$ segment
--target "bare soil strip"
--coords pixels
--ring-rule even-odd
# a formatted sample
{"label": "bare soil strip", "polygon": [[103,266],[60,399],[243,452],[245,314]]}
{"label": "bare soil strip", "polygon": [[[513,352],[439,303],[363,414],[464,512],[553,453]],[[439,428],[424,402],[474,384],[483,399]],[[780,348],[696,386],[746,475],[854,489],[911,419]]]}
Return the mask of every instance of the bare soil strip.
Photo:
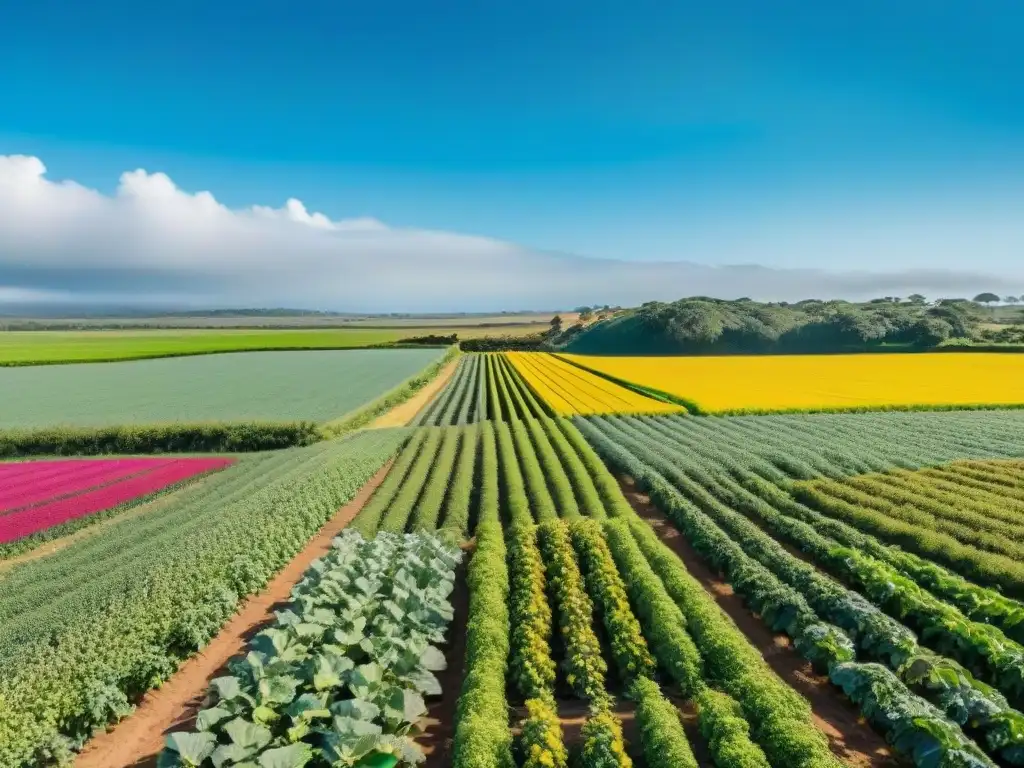
{"label": "bare soil strip", "polygon": [[407,426],[446,384],[453,375],[461,359],[457,358],[444,367],[435,378],[406,401],[378,417],[366,427],[372,429]]}
{"label": "bare soil strip", "polygon": [[257,595],[250,598],[214,639],[196,655],[185,661],[174,675],[158,689],[146,694],[133,714],[104,733],[98,734],[86,746],[75,762],[76,768],[152,768],[169,732],[192,728],[196,714],[201,708],[211,679],[223,673],[229,660],[244,653],[249,640],[274,620],[274,610],[289,599],[291,590],[312,562],[330,549],[331,540],[352,521],[384,479],[391,465],[388,461],[352,499],[338,511],[295,558]]}
{"label": "bare soil strip", "polygon": [[827,736],[832,752],[845,764],[853,768],[888,768],[899,764],[882,737],[873,731],[852,704],[833,687],[827,678],[814,672],[810,664],[796,652],[787,636],[773,633],[746,607],[730,586],[709,568],[681,534],[636,486],[632,478],[619,478],[619,483],[634,510],[652,526],[662,541],[678,555],[690,573],[699,580],[780,677],[807,699],[811,706],[815,726]]}
{"label": "bare soil strip", "polygon": [[442,697],[428,701],[428,713],[424,722],[425,732],[416,739],[428,757],[422,768],[444,768],[452,764],[457,705],[461,690],[466,652],[467,625],[469,608],[469,592],[466,578],[467,568],[465,560],[460,566],[456,574],[455,590],[452,596],[454,619],[448,631],[448,642],[445,652],[447,667],[438,677],[442,691]]}

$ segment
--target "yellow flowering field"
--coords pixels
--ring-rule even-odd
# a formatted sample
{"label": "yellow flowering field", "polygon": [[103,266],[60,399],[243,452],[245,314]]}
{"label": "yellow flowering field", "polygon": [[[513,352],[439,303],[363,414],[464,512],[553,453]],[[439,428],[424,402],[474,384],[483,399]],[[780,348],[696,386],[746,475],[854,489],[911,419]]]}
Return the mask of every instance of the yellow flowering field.
{"label": "yellow flowering field", "polygon": [[892,353],[878,354],[775,356],[637,357],[614,357],[563,355],[567,359],[598,372],[679,397],[707,412],[870,409],[874,408],[1006,405],[1024,404],[1024,355],[1007,353]]}
{"label": "yellow flowering field", "polygon": [[685,410],[680,407],[649,398],[546,353],[524,352],[503,352],[529,386],[561,416],[620,413],[677,413]]}

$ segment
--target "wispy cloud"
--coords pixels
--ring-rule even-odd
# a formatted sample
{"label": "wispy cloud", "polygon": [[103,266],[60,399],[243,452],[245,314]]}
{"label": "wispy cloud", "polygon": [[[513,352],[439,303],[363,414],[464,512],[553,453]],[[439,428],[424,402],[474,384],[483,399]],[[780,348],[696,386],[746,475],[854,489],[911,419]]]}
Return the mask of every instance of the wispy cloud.
{"label": "wispy cloud", "polygon": [[122,302],[173,301],[198,305],[292,305],[361,311],[548,308],[595,302],[627,305],[694,294],[791,300],[809,297],[858,297],[916,292],[938,295],[1002,289],[1003,277],[971,271],[910,270],[887,273],[773,269],[757,266],[710,267],[686,262],[624,262],[541,252],[498,240],[449,232],[390,227],[374,218],[333,220],[292,198],[279,208],[263,206],[229,210],[209,192],[185,193],[167,175],[139,170],[124,173],[114,194],[108,196],[70,181],[49,181],[43,162],[34,156],[0,156],[0,302],[40,300],[55,296]]}

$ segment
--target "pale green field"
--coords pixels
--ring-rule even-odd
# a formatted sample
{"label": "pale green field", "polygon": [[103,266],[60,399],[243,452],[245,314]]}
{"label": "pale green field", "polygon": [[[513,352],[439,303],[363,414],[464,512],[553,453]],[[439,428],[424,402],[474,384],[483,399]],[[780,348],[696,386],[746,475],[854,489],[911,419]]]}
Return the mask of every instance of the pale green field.
{"label": "pale green field", "polygon": [[414,349],[275,352],[258,352],[132,361],[0,368],[0,428],[66,425],[94,426],[172,422],[277,420],[308,420],[322,422],[337,418],[374,399],[421,371],[445,353],[441,348]]}

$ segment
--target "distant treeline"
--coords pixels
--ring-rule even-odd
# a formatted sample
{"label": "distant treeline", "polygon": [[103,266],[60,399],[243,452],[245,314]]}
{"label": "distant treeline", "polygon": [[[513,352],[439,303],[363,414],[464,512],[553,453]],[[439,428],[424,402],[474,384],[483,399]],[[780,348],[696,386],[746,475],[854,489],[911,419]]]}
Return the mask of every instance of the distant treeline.
{"label": "distant treeline", "polygon": [[308,445],[321,439],[319,428],[313,421],[281,422],[194,423],[97,427],[62,427],[0,430],[0,458],[52,455],[149,454],[172,453],[243,452],[271,450]]}
{"label": "distant treeline", "polygon": [[863,303],[809,300],[793,303],[762,303],[747,299],[723,300],[706,297],[685,298],[672,303],[648,302],[635,311],[588,328],[565,346],[572,351],[623,354],[631,349],[640,354],[817,353],[861,351],[884,348],[929,349],[948,343],[967,343],[980,337],[978,331],[987,311],[974,302],[963,299],[946,299],[927,304],[922,296],[904,300],[889,298]]}

